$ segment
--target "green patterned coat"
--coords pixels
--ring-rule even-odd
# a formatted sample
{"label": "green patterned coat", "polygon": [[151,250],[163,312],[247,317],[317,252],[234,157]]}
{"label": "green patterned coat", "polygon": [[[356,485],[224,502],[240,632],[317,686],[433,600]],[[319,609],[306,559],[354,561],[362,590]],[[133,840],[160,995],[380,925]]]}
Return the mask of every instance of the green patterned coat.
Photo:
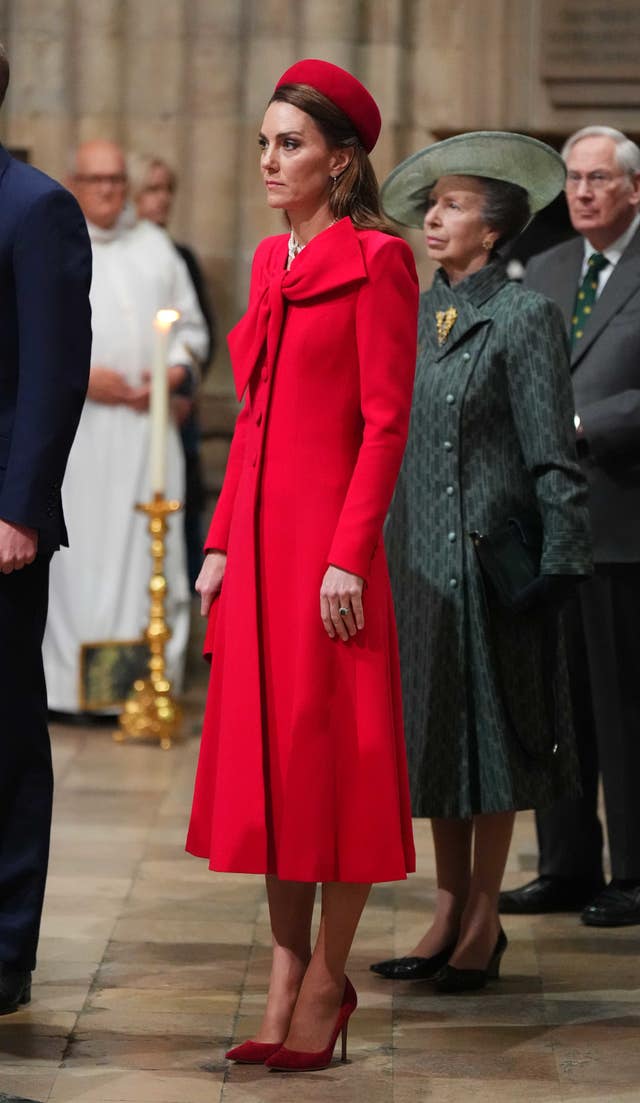
{"label": "green patterned coat", "polygon": [[[585,482],[575,457],[573,410],[564,325],[560,312],[550,301],[509,281],[500,265],[493,262],[451,289],[441,269],[420,303],[417,376],[409,441],[385,533],[395,598],[402,663],[406,734],[414,815],[466,818],[476,813],[538,807],[579,788],[563,645],[555,665],[555,703],[559,753],[548,755],[549,727],[543,687],[543,616],[531,612],[516,618],[494,606],[491,631],[470,531],[488,532],[505,521],[515,507],[538,508],[543,518],[542,574],[586,574],[592,569]],[[435,314],[454,306],[458,315],[442,348],[438,346]],[[505,697],[519,737],[515,740],[503,707]],[[496,676],[496,654],[501,674]]]}

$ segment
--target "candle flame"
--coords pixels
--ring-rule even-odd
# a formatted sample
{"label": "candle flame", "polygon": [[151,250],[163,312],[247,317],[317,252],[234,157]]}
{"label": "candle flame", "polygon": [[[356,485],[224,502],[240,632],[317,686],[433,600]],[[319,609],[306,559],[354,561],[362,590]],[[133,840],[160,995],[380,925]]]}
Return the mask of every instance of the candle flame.
{"label": "candle flame", "polygon": [[155,321],[158,328],[168,330],[177,321],[180,316],[180,312],[174,309],[161,309],[156,314]]}

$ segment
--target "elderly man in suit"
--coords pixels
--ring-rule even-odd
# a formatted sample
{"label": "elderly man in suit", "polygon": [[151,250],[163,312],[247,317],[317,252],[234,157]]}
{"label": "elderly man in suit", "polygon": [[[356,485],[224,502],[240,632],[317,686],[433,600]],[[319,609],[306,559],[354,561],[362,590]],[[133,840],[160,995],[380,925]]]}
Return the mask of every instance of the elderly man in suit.
{"label": "elderly man in suit", "polygon": [[[10,1013],[29,1001],[47,871],[53,783],[41,646],[47,612],[49,564],[52,553],[67,539],[59,491],[88,384],[91,338],[89,294],[92,252],[79,204],[64,188],[33,168],[15,160],[0,145],[0,691],[3,709],[0,724],[0,1014]],[[9,81],[9,65],[0,45],[0,104]]]}
{"label": "elderly man in suit", "polygon": [[[501,893],[502,912],[526,914],[581,909],[583,923],[593,926],[640,925],[640,615],[640,149],[622,133],[609,127],[587,127],[570,136],[562,152],[567,166],[566,194],[572,223],[580,236],[532,259],[524,282],[555,300],[563,310],[570,338],[578,449],[589,484],[596,574],[582,585],[574,606],[568,612],[573,707],[581,757],[583,798],[556,803],[537,817],[540,854],[539,877],[522,888]],[[613,880],[605,887],[602,866],[602,831],[597,812],[598,776],[602,776]]]}

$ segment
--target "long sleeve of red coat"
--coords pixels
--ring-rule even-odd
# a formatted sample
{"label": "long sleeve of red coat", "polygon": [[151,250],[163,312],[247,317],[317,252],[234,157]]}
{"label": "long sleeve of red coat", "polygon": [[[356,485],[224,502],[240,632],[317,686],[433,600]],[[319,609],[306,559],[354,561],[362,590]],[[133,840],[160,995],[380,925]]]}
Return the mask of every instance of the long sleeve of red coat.
{"label": "long sleeve of red coat", "polygon": [[363,434],[362,443],[328,556],[328,562],[366,579],[392,496],[407,439],[416,359],[418,284],[412,253],[407,244],[398,238],[385,237],[372,255],[367,258],[368,278],[359,292],[356,314],[356,333],[359,362]]}
{"label": "long sleeve of red coat", "polygon": [[[245,449],[247,422],[249,417],[248,396],[245,396],[245,403],[237,418],[225,472],[223,484],[214,512],[205,543],[205,551],[212,550],[226,551],[237,489],[242,469]],[[261,293],[264,241],[256,251],[252,267],[248,306],[249,310]]]}

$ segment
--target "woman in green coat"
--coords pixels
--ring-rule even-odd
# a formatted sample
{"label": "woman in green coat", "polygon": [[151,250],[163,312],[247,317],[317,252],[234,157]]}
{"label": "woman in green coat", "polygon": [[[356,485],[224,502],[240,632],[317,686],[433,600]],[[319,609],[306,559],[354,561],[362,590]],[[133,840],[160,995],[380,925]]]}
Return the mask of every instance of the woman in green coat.
{"label": "woman in green coat", "polygon": [[[438,888],[434,920],[410,956],[371,966],[381,976],[397,979],[434,979],[441,992],[482,987],[489,976],[497,976],[506,939],[498,918],[498,898],[516,810],[539,807],[579,788],[565,659],[554,607],[573,581],[591,571],[586,485],[576,459],[571,387],[563,319],[551,301],[508,280],[497,253],[564,185],[564,167],[556,152],[526,136],[492,132],[458,136],[425,149],[396,168],[382,189],[385,211],[400,223],[424,226],[427,254],[441,265],[420,304],[418,361],[410,437],[385,536],[395,597],[403,676],[405,721],[414,815],[432,817]],[[523,613],[507,610],[482,572],[471,533],[493,534],[511,518],[533,516],[542,524],[540,576],[529,585]]]}

